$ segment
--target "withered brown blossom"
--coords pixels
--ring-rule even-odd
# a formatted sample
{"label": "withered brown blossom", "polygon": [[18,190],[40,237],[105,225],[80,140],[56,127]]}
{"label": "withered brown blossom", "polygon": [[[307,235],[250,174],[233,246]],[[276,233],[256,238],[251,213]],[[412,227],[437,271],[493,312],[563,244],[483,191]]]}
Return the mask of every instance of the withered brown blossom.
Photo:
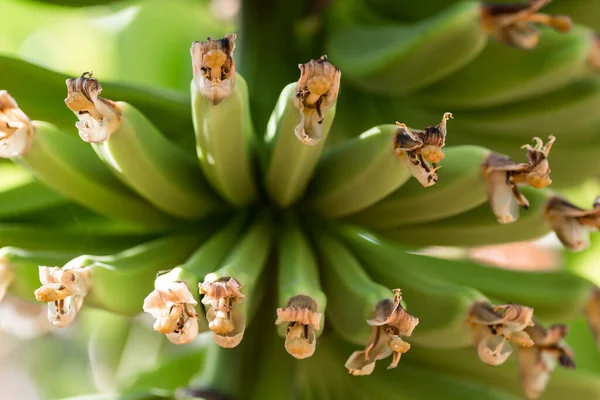
{"label": "withered brown blossom", "polygon": [[48,303],[48,319],[51,324],[58,327],[64,327],[70,324],[75,318],[83,303],[83,301],[91,286],[92,280],[91,271],[89,267],[73,268],[64,268],[39,266],[39,275],[42,286],[33,292],[37,301]]}
{"label": "withered brown blossom", "polygon": [[100,143],[105,141],[118,129],[121,119],[121,112],[118,106],[115,102],[105,99],[99,96],[102,91],[100,83],[93,77],[91,72],[84,72],[79,78],[66,80],[66,84],[68,89],[68,95],[65,100],[65,104],[77,117],[79,121],[76,123],[81,139],[86,142],[95,143]]}
{"label": "withered brown blossom", "polygon": [[568,326],[561,324],[554,325],[545,330],[536,320],[535,326],[526,328],[526,332],[535,344],[531,347],[525,348],[519,348],[518,352],[519,368],[522,387],[528,399],[537,399],[542,395],[546,388],[552,373],[557,365],[571,369],[575,368],[574,357],[574,351],[565,343],[563,339],[568,333]]}
{"label": "withered brown blossom", "polygon": [[243,337],[245,329],[245,314],[240,308],[245,304],[245,296],[241,293],[242,288],[240,283],[236,279],[229,277],[223,277],[212,281],[206,281],[199,284],[199,293],[204,295],[202,302],[207,307],[206,316],[210,328],[213,333],[213,338],[216,344],[225,348],[232,348],[237,346],[241,341]]}
{"label": "withered brown blossom", "polygon": [[546,203],[545,214],[546,219],[550,224],[557,236],[564,246],[573,251],[581,251],[590,246],[590,232],[597,231],[600,227],[600,197],[596,197],[591,210],[585,210],[578,207],[569,202],[565,199],[558,196],[554,196]]}
{"label": "withered brown blossom", "polygon": [[552,0],[531,0],[526,3],[520,4],[482,4],[480,10],[480,16],[483,30],[505,44],[515,46],[524,49],[533,49],[539,44],[539,32],[535,25],[538,24],[549,26],[561,32],[569,32],[573,24],[569,16],[555,16],[539,13],[539,10]]}
{"label": "withered brown blossom", "polygon": [[493,152],[482,165],[483,174],[487,181],[487,192],[490,205],[499,222],[504,224],[513,222],[518,218],[520,206],[528,210],[529,202],[519,190],[517,185],[528,185],[539,189],[547,187],[552,181],[549,176],[551,172],[548,160],[550,150],[555,140],[555,136],[549,136],[549,140],[545,146],[540,138],[534,136],[535,146],[525,145],[522,148],[527,150],[528,163],[517,163],[508,157]]}
{"label": "withered brown blossom", "polygon": [[374,312],[373,319],[366,321],[373,329],[367,346],[364,351],[356,351],[350,356],[345,365],[351,375],[368,375],[372,373],[375,367],[376,361],[386,358],[392,354],[392,361],[388,368],[391,369],[397,367],[402,354],[407,352],[410,348],[410,344],[404,341],[400,336],[410,336],[415,328],[419,323],[419,319],[411,315],[401,306],[400,302],[402,298],[400,289],[394,289],[394,300],[386,299],[380,301],[376,306]]}
{"label": "withered brown blossom", "polygon": [[236,76],[235,65],[233,58],[233,52],[235,48],[236,34],[231,34],[219,40],[214,40],[209,37],[206,41],[197,41],[193,43],[190,51],[192,59],[194,84],[200,93],[214,105],[218,104],[225,99],[230,96],[234,89]]}
{"label": "withered brown blossom", "polygon": [[0,90],[0,158],[11,158],[20,156],[26,153],[31,147],[35,134],[35,130],[26,114],[19,108],[15,100],[4,90]]}
{"label": "withered brown blossom", "polygon": [[339,90],[341,74],[339,69],[328,61],[327,56],[323,55],[319,60],[312,60],[305,64],[299,64],[301,75],[296,86],[296,96],[294,99],[294,105],[299,111],[299,122],[295,128],[295,134],[302,143],[308,145],[315,145],[320,142],[324,135],[323,122],[325,118],[325,113],[332,108],[337,100]]}
{"label": "withered brown blossom", "polygon": [[487,302],[481,301],[473,304],[467,318],[467,323],[473,331],[473,342],[481,361],[487,364],[495,366],[504,363],[512,353],[512,348],[508,342],[508,340],[522,347],[531,347],[534,343],[525,331],[527,327],[533,326],[533,309],[525,306],[513,304],[494,306]]}
{"label": "withered brown blossom", "polygon": [[437,171],[440,167],[436,165],[445,157],[442,149],[445,145],[447,130],[446,124],[448,119],[453,118],[452,114],[447,112],[443,115],[442,120],[438,125],[426,127],[424,130],[414,130],[407,127],[404,123],[396,122],[398,129],[394,141],[394,148],[396,152],[404,161],[413,176],[425,187],[431,186],[437,182],[438,178]]}
{"label": "withered brown blossom", "polygon": [[288,303],[286,307],[277,309],[277,319],[275,323],[277,325],[284,323],[288,323],[286,334],[285,347],[289,354],[299,359],[303,359],[313,355],[316,347],[316,331],[320,330],[320,323],[322,316],[318,311],[318,306],[315,300],[308,296],[302,295],[298,295],[289,299]]}

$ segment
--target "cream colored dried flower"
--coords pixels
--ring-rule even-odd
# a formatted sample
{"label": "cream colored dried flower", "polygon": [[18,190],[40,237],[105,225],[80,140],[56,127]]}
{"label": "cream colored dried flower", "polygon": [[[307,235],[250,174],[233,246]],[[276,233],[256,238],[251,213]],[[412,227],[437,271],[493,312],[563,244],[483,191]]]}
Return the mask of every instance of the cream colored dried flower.
{"label": "cream colored dried flower", "polygon": [[91,271],[88,267],[74,268],[64,268],[39,266],[39,275],[42,286],[33,292],[37,301],[48,303],[48,319],[51,324],[57,327],[64,327],[70,324],[75,318],[77,313],[81,308],[83,301],[89,290],[92,282]]}
{"label": "cream colored dried flower", "polygon": [[285,346],[287,352],[296,358],[303,359],[313,355],[316,347],[316,331],[320,330],[320,323],[322,316],[318,311],[318,307],[316,301],[308,296],[302,295],[298,295],[289,299],[287,307],[277,309],[277,319],[275,323],[277,325],[284,323],[288,323],[286,335]]}
{"label": "cream colored dried flower", "polygon": [[438,178],[437,171],[440,167],[436,165],[445,157],[442,149],[445,145],[445,141],[447,133],[447,120],[453,118],[452,114],[448,112],[443,115],[442,120],[438,125],[426,127],[424,130],[412,130],[403,123],[395,122],[398,129],[394,141],[394,149],[398,155],[402,158],[413,176],[425,187],[431,186],[437,182]]}
{"label": "cream colored dried flower", "polygon": [[545,217],[564,246],[573,251],[581,251],[589,247],[590,243],[589,233],[600,229],[600,196],[594,201],[592,210],[585,210],[578,207],[558,196],[554,196],[547,202],[545,210]]}
{"label": "cream colored dried flower", "polygon": [[15,100],[4,90],[0,90],[0,158],[9,158],[18,157],[26,153],[32,145],[35,134],[35,130],[26,114],[19,108]]}
{"label": "cream colored dried flower", "polygon": [[219,103],[231,95],[234,89],[236,76],[235,67],[235,63],[233,59],[233,52],[235,48],[236,34],[231,34],[219,40],[213,40],[209,37],[206,41],[197,41],[193,43],[190,51],[192,59],[194,84],[200,93],[215,105]]}
{"label": "cream colored dried flower", "polygon": [[245,297],[241,291],[241,285],[236,279],[229,277],[223,277],[219,279],[211,280],[209,275],[207,280],[199,284],[199,293],[204,295],[202,303],[207,306],[206,317],[213,335],[214,342],[223,348],[232,348],[237,346],[241,341],[243,337],[245,329],[245,316],[240,307],[245,301]]}
{"label": "cream colored dried flower", "polygon": [[156,320],[153,327],[155,331],[165,334],[170,341],[175,344],[186,344],[192,342],[197,336],[199,331],[198,324],[198,315],[195,308],[197,303],[189,289],[185,283],[178,281],[172,281],[158,277],[155,282],[155,290],[144,299],[143,310],[153,316]]}
{"label": "cream colored dried flower", "polygon": [[394,289],[395,296],[393,301],[389,299],[385,299],[377,303],[372,320],[366,321],[370,325],[374,327],[367,346],[364,351],[356,351],[350,356],[345,365],[351,375],[368,375],[372,373],[374,369],[376,361],[386,358],[391,355],[393,356],[392,361],[387,369],[395,368],[398,364],[402,354],[407,352],[410,348],[410,344],[404,341],[400,336],[410,336],[419,322],[418,318],[411,315],[401,306],[400,302],[402,298],[400,289]]}
{"label": "cream colored dried flower", "polygon": [[548,160],[550,150],[555,140],[555,136],[550,136],[545,146],[540,138],[534,137],[535,146],[525,145],[521,148],[526,149],[528,162],[518,164],[508,157],[495,153],[491,154],[482,166],[483,174],[487,181],[488,201],[499,222],[504,224],[514,222],[519,216],[519,205],[528,210],[529,202],[519,190],[517,185],[528,185],[540,189],[547,187],[552,181],[549,176],[551,171]]}
{"label": "cream colored dried flower", "polygon": [[527,327],[533,326],[533,308],[513,304],[494,306],[486,302],[477,302],[472,305],[467,318],[467,324],[471,327],[473,334],[473,342],[481,361],[487,364],[495,366],[504,363],[512,353],[512,348],[508,342],[509,341],[523,347],[531,347],[534,343],[525,331]]}
{"label": "cream colored dried flower", "polygon": [[99,96],[102,91],[102,87],[97,80],[93,78],[91,73],[85,71],[80,78],[72,79],[67,79],[68,96],[65,100],[66,105],[76,115],[79,120],[76,124],[81,138],[84,142],[99,143],[106,141],[119,126],[121,120],[120,109],[115,103]]}
{"label": "cream colored dried flower", "polygon": [[312,60],[305,64],[299,64],[301,75],[296,86],[296,97],[294,100],[294,105],[299,111],[299,122],[295,129],[295,134],[302,143],[306,145],[315,145],[320,142],[323,137],[323,122],[325,117],[325,113],[333,107],[337,100],[340,85],[341,73],[339,69],[328,61],[327,56],[323,55],[319,60]]}

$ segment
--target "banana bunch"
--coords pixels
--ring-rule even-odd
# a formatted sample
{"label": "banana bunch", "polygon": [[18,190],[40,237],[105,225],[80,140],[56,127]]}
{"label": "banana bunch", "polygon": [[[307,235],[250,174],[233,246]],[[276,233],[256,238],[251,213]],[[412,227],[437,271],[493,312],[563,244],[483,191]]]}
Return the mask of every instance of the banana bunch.
{"label": "banana bunch", "polygon": [[[154,337],[201,352],[203,361],[186,372],[185,388],[165,394],[179,398],[377,398],[401,394],[406,398],[484,397],[502,400],[521,398],[560,398],[570,387],[586,398],[600,397],[600,388],[585,372],[553,371],[555,365],[574,366],[565,323],[579,321],[586,306],[590,310],[591,277],[573,271],[531,272],[497,269],[468,260],[445,260],[417,254],[420,248],[431,246],[469,247],[536,239],[554,231],[568,250],[585,250],[588,231],[598,229],[598,207],[583,211],[548,188],[595,171],[592,145],[574,167],[567,163],[583,146],[568,138],[591,140],[595,137],[598,78],[587,63],[595,43],[589,30],[563,17],[539,13],[543,0],[523,5],[493,5],[456,1],[407,7],[406,16],[381,11],[396,7],[384,0],[334,2],[321,18],[328,23],[318,44],[308,32],[303,47],[310,61],[299,65],[300,75],[278,86],[275,95],[261,86],[266,81],[280,82],[291,73],[271,56],[251,69],[247,37],[236,51],[236,34],[191,44],[191,96],[178,102],[168,93],[99,82],[90,72],[66,80],[66,98],[56,114],[54,88],[65,83],[61,75],[0,55],[0,68],[17,65],[26,84],[0,82],[10,90],[0,92],[0,157],[0,234],[0,294],[47,303],[49,320],[56,328],[78,322],[88,306],[130,318],[143,312],[151,316]],[[33,83],[49,89],[35,100],[25,88]],[[271,114],[261,112],[268,96],[273,99]],[[151,382],[136,388],[151,393]],[[505,59],[519,68],[504,68]],[[518,358],[521,384],[514,363]]]}

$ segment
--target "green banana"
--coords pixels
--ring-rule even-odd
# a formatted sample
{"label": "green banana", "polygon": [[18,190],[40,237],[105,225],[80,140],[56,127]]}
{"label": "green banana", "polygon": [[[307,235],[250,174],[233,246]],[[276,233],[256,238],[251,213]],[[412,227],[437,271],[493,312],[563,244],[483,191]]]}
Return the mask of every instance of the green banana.
{"label": "green banana", "polygon": [[328,217],[342,217],[366,208],[387,196],[405,183],[412,176],[408,166],[409,162],[398,155],[395,150],[395,140],[400,129],[394,125],[381,125],[370,130],[353,139],[334,147],[324,154],[316,169],[308,194],[310,205],[322,215]]}
{"label": "green banana", "polygon": [[[293,215],[288,213],[284,217],[284,225],[279,244],[278,261],[278,317],[276,322],[279,326],[279,335],[286,338],[285,346],[289,353],[298,358],[305,358],[313,354],[316,346],[316,337],[322,333],[327,299],[321,288],[319,273],[316,257],[304,233]],[[302,330],[306,337],[298,337],[298,330]]]}
{"label": "green banana", "polygon": [[84,73],[80,78],[67,80],[68,96],[64,101],[80,120],[76,125],[83,140],[90,143],[98,155],[115,173],[118,177],[153,205],[173,216],[188,219],[196,219],[223,208],[218,198],[203,179],[202,171],[197,161],[176,145],[164,137],[144,115],[128,103],[108,101],[98,96],[102,90],[100,83],[88,73]]}
{"label": "green banana", "polygon": [[265,138],[269,160],[262,160],[265,171],[265,185],[267,193],[277,204],[286,207],[294,203],[304,193],[319,159],[335,116],[340,77],[339,69],[327,61],[325,56],[318,60],[312,60],[308,63],[299,65],[302,72],[298,82],[287,85],[283,90],[268,123]]}
{"label": "green banana", "polygon": [[471,62],[483,49],[488,38],[481,26],[479,4],[475,2],[464,2],[456,5],[426,20],[410,25],[353,26],[334,30],[327,44],[327,51],[333,62],[340,66],[347,78],[365,91],[388,95],[398,95],[410,93],[436,82]]}
{"label": "green banana", "polygon": [[[235,35],[230,35],[220,40],[208,40],[204,42],[195,42],[191,49],[194,72],[194,79],[191,84],[192,114],[195,129],[197,154],[203,171],[207,179],[214,189],[229,202],[235,206],[243,206],[255,200],[258,194],[254,181],[252,158],[254,131],[249,106],[248,89],[245,81],[235,70],[232,54],[235,43]],[[230,92],[216,103],[210,97],[214,91],[226,90]],[[204,76],[203,69],[211,71],[210,79]],[[217,70],[221,72],[216,76],[212,76]]]}
{"label": "green banana", "polygon": [[410,246],[419,247],[436,245],[443,246],[456,246],[469,247],[529,240],[541,237],[550,231],[549,227],[544,218],[545,205],[549,197],[549,193],[524,186],[522,191],[530,203],[529,209],[523,212],[517,221],[510,224],[499,225],[488,204],[484,204],[466,212],[449,218],[427,223],[415,225],[409,225],[381,231],[382,235],[393,241]]}
{"label": "green banana", "polygon": [[[451,106],[453,110],[470,110],[494,106],[540,96],[561,88],[574,79],[580,77],[587,67],[588,56],[595,39],[589,29],[578,27],[566,35],[548,29],[542,31],[540,44],[534,51],[526,52],[507,46],[495,41],[490,42],[477,58],[460,70],[431,86],[423,89],[412,98],[424,106],[443,107]],[[502,64],[515,66],[510,68],[501,68]]]}
{"label": "green banana", "polygon": [[413,342],[431,347],[444,348],[454,348],[467,346],[471,345],[471,337],[469,328],[466,324],[466,316],[471,306],[474,302],[486,299],[484,295],[468,285],[457,283],[417,269],[412,265],[397,261],[397,257],[384,250],[375,237],[365,230],[346,226],[334,228],[347,244],[349,244],[357,257],[363,264],[367,272],[378,282],[385,282],[390,285],[401,288],[406,297],[409,308],[420,320],[419,327],[411,337]]}
{"label": "green banana", "polygon": [[447,148],[444,160],[440,162],[439,183],[425,190],[420,183],[414,180],[409,182],[386,197],[368,208],[355,214],[348,216],[346,220],[373,229],[388,229],[400,226],[424,223],[446,218],[465,212],[482,204],[486,201],[486,182],[481,172],[481,166],[490,153],[489,150],[476,146],[458,146]]}

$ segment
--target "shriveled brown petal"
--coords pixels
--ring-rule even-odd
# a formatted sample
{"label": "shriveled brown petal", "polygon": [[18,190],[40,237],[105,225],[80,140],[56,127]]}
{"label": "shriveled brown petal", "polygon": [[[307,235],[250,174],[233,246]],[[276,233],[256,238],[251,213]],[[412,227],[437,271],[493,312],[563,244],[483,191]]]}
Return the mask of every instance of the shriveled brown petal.
{"label": "shriveled brown petal", "polygon": [[21,111],[16,102],[5,90],[0,90],[0,158],[11,158],[20,156],[26,153],[32,145],[35,135],[35,130],[26,114]]}
{"label": "shriveled brown petal", "polygon": [[351,375],[359,376],[360,375],[368,375],[372,373],[374,369],[376,361],[389,357],[393,352],[392,348],[387,344],[395,338],[388,334],[384,326],[375,326],[369,339],[368,345],[364,351],[357,351],[353,353],[347,361],[345,365]]}
{"label": "shriveled brown petal", "polygon": [[320,329],[320,321],[323,315],[318,312],[318,306],[315,300],[309,296],[301,295],[290,297],[286,308],[277,308],[277,319],[275,324],[288,323],[286,334],[285,347],[289,354],[299,359],[303,359],[309,357],[314,353],[316,346],[316,335],[314,331]]}
{"label": "shriveled brown petal", "polygon": [[296,97],[294,100],[294,105],[299,111],[299,122],[295,129],[295,134],[302,143],[306,145],[315,145],[320,142],[324,135],[323,128],[323,122],[325,117],[325,113],[333,107],[337,100],[339,89],[341,74],[339,69],[328,61],[327,56],[323,56],[317,60],[312,60],[305,64],[299,64],[301,75],[296,86]]}
{"label": "shriveled brown petal", "polygon": [[202,301],[207,307],[206,316],[209,323],[209,327],[213,333],[213,338],[215,342],[222,347],[229,348],[237,346],[242,340],[245,329],[245,314],[241,308],[244,307],[245,296],[241,292],[242,288],[240,284],[236,279],[229,277],[223,277],[218,279],[212,280],[209,274],[209,279],[199,284],[200,294],[204,294]]}
{"label": "shriveled brown petal", "polygon": [[386,299],[383,300],[378,303],[375,308],[373,319],[367,321],[368,324],[374,326],[380,326],[387,325],[393,327],[397,330],[397,335],[410,336],[415,328],[419,323],[419,319],[413,316],[404,309],[401,304],[402,297],[400,289],[394,289],[394,300]]}
{"label": "shriveled brown petal", "polygon": [[76,115],[79,120],[75,125],[78,128],[81,139],[87,142],[94,143],[100,143],[105,141],[118,129],[121,118],[121,112],[117,104],[109,100],[99,97],[102,90],[100,83],[88,72],[84,72],[79,78],[71,79],[67,79],[66,83],[68,90],[68,95],[65,101],[65,105]]}
{"label": "shriveled brown petal", "polygon": [[290,323],[286,332],[285,348],[288,353],[298,359],[304,359],[313,355],[316,348],[316,336],[313,326],[296,322],[294,323]]}
{"label": "shriveled brown petal", "polygon": [[14,277],[14,273],[10,265],[4,258],[0,258],[0,302],[2,302],[7,290],[11,283]]}
{"label": "shriveled brown petal", "polygon": [[417,179],[420,184],[424,187],[428,187],[437,183],[438,178],[437,171],[440,167],[433,168],[429,166],[423,161],[419,159],[417,154],[412,152],[406,152],[402,150],[396,150],[396,152],[403,161],[409,170],[412,176]]}
{"label": "shriveled brown petal", "polygon": [[588,324],[596,340],[597,347],[600,349],[600,288],[594,287],[590,296],[586,304],[586,313]]}
{"label": "shriveled brown petal", "polygon": [[214,105],[218,104],[225,99],[230,96],[234,89],[236,76],[235,63],[233,59],[233,52],[235,48],[236,34],[231,34],[219,40],[213,40],[209,37],[206,41],[197,41],[193,43],[190,51],[192,60],[194,83],[199,92]]}
{"label": "shriveled brown petal", "polygon": [[550,0],[533,0],[525,4],[482,4],[480,10],[480,16],[483,30],[487,32],[503,43],[525,49],[531,49],[537,46],[539,39],[539,33],[534,24],[539,24],[551,27],[561,32],[567,32],[571,29],[572,23],[570,18],[566,16],[554,16],[538,13],[541,8],[547,4]]}
{"label": "shriveled brown petal", "polygon": [[593,210],[584,210],[557,196],[553,196],[546,204],[545,213],[545,217],[564,246],[573,251],[581,251],[589,247],[590,243],[589,237],[589,233],[600,229],[600,204],[595,201]]}

